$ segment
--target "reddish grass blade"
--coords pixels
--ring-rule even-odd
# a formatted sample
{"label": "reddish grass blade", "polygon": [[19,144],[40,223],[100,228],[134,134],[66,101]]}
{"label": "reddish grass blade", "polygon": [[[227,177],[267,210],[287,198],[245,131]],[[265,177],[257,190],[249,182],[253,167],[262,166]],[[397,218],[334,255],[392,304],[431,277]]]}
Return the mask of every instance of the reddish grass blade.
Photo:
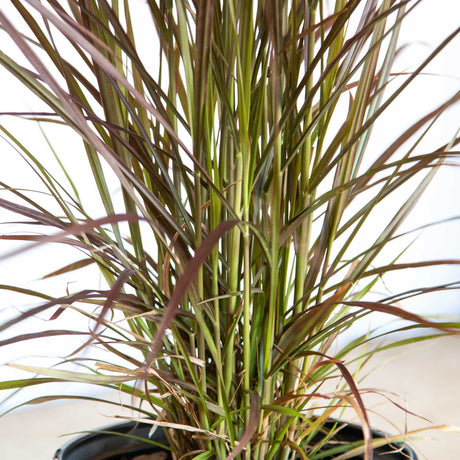
{"label": "reddish grass blade", "polygon": [[346,305],[389,314],[405,320],[417,323],[426,327],[440,330],[452,334],[460,334],[460,330],[449,328],[435,322],[426,319],[418,315],[408,312],[401,308],[379,302],[363,301],[342,301],[339,303]]}
{"label": "reddish grass blade", "polygon": [[77,335],[88,335],[88,333],[78,331],[66,330],[46,330],[48,331],[18,335],[11,338],[10,339],[0,340],[0,346],[8,345],[19,342],[40,338],[60,336]]}
{"label": "reddish grass blade", "polygon": [[111,308],[113,303],[119,295],[124,285],[131,275],[133,275],[134,271],[130,269],[125,269],[118,277],[116,281],[108,293],[106,300],[103,306],[102,311],[98,314],[94,328],[90,332],[91,338],[89,339],[72,353],[74,355],[88,346],[94,341],[98,339],[97,331],[104,321],[105,316]]}
{"label": "reddish grass blade", "polygon": [[385,273],[390,271],[401,270],[412,268],[417,268],[434,266],[445,265],[460,265],[460,260],[454,259],[441,259],[435,260],[422,262],[404,263],[396,264],[392,264],[382,267],[369,270],[362,275],[365,276],[370,276]]}
{"label": "reddish grass blade", "polygon": [[43,279],[47,279],[53,277],[66,273],[77,270],[92,264],[95,263],[95,259],[83,259],[73,263],[47,274],[43,277]]}
{"label": "reddish grass blade", "polygon": [[1,332],[28,318],[35,316],[44,311],[57,305],[64,304],[71,304],[75,302],[82,301],[93,298],[104,298],[104,291],[88,290],[83,290],[79,292],[72,295],[53,299],[48,302],[44,304],[30,309],[24,312],[10,320],[0,325],[0,332]]}
{"label": "reddish grass blade", "polygon": [[137,222],[135,221],[146,220],[135,213],[129,213],[125,214],[111,215],[93,220],[89,220],[84,223],[72,225],[70,224],[64,224],[65,230],[54,235],[46,235],[42,236],[32,244],[25,247],[14,250],[0,256],[0,261],[4,260],[31,249],[43,244],[51,242],[63,242],[68,235],[79,235],[93,230],[103,225],[117,223],[125,221],[128,222]]}
{"label": "reddish grass blade", "polygon": [[341,362],[335,362],[338,368],[348,385],[361,411],[362,429],[364,439],[365,447],[365,460],[373,460],[372,434],[370,426],[366,408],[363,401],[359,390],[356,385],[355,381],[353,377],[345,365]]}
{"label": "reddish grass blade", "polygon": [[248,423],[244,432],[239,442],[237,447],[226,458],[226,460],[231,460],[233,459],[244,450],[244,448],[248,445],[257,429],[258,424],[260,415],[260,399],[259,395],[255,393],[250,393],[250,413]]}
{"label": "reddish grass blade", "polygon": [[222,237],[240,222],[236,220],[223,222],[210,233],[205,239],[200,247],[196,251],[194,256],[189,262],[185,268],[177,283],[171,298],[168,304],[154,339],[151,345],[151,350],[146,360],[145,371],[148,371],[158,352],[161,346],[162,341],[166,331],[170,326],[178,311],[179,306],[189,288],[192,284],[200,268],[206,260],[214,247]]}

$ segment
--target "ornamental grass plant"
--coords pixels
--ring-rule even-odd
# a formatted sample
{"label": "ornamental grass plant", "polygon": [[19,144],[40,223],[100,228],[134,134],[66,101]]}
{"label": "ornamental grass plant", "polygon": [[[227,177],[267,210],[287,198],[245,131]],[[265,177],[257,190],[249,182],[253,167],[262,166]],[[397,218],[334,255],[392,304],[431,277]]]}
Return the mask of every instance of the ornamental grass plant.
{"label": "ornamental grass plant", "polygon": [[[80,345],[52,367],[11,363],[17,368],[30,372],[30,378],[0,382],[4,391],[51,382],[75,382],[107,388],[132,396],[133,419],[146,418],[165,429],[175,458],[218,459],[289,459],[350,458],[360,452],[371,460],[373,440],[356,370],[376,352],[364,351],[356,366],[356,349],[376,338],[403,331],[431,331],[428,336],[458,332],[459,323],[436,323],[405,308],[404,301],[432,291],[455,288],[455,283],[432,286],[409,286],[402,292],[389,294],[380,288],[387,273],[457,263],[453,260],[407,261],[396,243],[404,234],[400,229],[438,169],[453,164],[459,137],[452,131],[450,141],[430,150],[418,148],[445,111],[460,101],[458,92],[415,122],[403,134],[388,134],[388,144],[376,151],[372,131],[395,101],[454,39],[459,29],[447,36],[413,71],[393,71],[400,50],[398,36],[407,16],[422,2],[415,0],[170,1],[162,0],[9,0],[9,12],[0,10],[2,40],[9,38],[9,51],[0,50],[0,64],[46,107],[41,111],[3,113],[0,121],[19,116],[49,133],[52,128],[72,131],[82,142],[72,161],[89,167],[86,177],[76,177],[65,149],[53,150],[53,158],[27,144],[27,133],[15,133],[2,123],[2,135],[41,182],[35,191],[16,187],[0,174],[0,204],[12,221],[21,221],[21,233],[0,235],[3,240],[26,243],[2,256],[1,265],[43,244],[74,247],[75,261],[45,275],[57,281],[97,268],[102,278],[100,285],[72,291],[72,284],[54,295],[17,284],[0,287],[31,299],[33,304],[0,325],[3,346],[46,338],[59,342],[79,334]],[[357,445],[340,444],[328,452],[320,450],[341,426],[321,430],[326,419],[340,419],[345,407],[353,407],[363,426],[363,441]],[[340,341],[351,327],[377,312],[406,321],[380,334],[371,332]],[[11,328],[36,316],[47,317],[50,329],[15,335]],[[71,313],[87,319],[88,328],[53,330],[53,321]],[[90,200],[82,198],[84,187],[95,188]],[[396,337],[391,346],[419,340]],[[54,394],[32,402],[61,398]],[[101,350],[96,360],[88,350]]]}

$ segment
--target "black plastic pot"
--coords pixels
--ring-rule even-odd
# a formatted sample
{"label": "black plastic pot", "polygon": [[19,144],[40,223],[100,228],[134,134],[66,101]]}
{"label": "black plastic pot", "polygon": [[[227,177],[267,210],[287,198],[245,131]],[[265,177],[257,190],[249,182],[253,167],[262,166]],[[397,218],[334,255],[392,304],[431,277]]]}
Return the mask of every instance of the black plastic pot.
{"label": "black plastic pot", "polygon": [[[86,434],[71,440],[55,452],[54,456],[54,460],[131,460],[138,456],[149,454],[156,452],[165,452],[166,455],[165,460],[172,460],[171,455],[165,450],[134,438],[141,438],[156,442],[163,445],[169,445],[162,429],[157,429],[151,437],[148,436],[153,425],[144,423],[125,422],[102,428],[93,433]],[[118,433],[134,437],[120,436],[112,433]]]}
{"label": "black plastic pot", "polygon": [[[374,448],[373,455],[374,460],[417,460],[417,457],[414,451],[407,444],[391,443],[375,449]],[[363,434],[361,426],[353,424],[347,424],[337,434],[334,438],[334,443],[330,443],[324,447],[331,448],[341,443],[361,442],[363,438]],[[386,437],[386,434],[380,431],[372,431],[373,438],[382,438]],[[325,422],[325,428],[332,428],[336,421]],[[364,459],[364,454],[352,457],[356,460],[360,460]],[[331,458],[326,458],[323,460],[328,460]]]}
{"label": "black plastic pot", "polygon": [[[159,452],[164,452],[167,460],[172,460],[171,455],[166,451],[135,439],[109,433],[116,433],[127,434],[134,437],[149,439],[149,435],[152,425],[140,423],[126,422],[101,429],[99,432],[83,435],[70,441],[55,453],[54,460],[131,460],[138,456]],[[393,444],[374,449],[374,460],[418,460],[415,453],[408,445]],[[334,440],[334,444],[342,442],[357,442],[362,440],[362,429],[357,425],[349,424],[341,430]],[[150,439],[160,444],[167,445],[166,439],[162,430],[158,428]],[[385,433],[373,432],[375,438],[384,437]],[[357,460],[364,459],[363,455],[352,457]],[[333,444],[326,446],[331,448]]]}

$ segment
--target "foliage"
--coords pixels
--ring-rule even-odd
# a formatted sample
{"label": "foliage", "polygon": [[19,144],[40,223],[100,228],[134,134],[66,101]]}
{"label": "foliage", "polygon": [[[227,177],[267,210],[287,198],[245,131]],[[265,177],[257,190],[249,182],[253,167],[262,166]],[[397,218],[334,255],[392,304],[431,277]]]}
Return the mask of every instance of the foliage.
{"label": "foliage", "polygon": [[[49,125],[63,125],[79,135],[84,143],[77,162],[88,162],[100,199],[106,214],[98,218],[88,212],[66,162],[66,152],[55,152],[63,170],[56,174],[5,127],[1,129],[41,179],[48,201],[40,201],[34,193],[3,185],[0,206],[26,219],[31,232],[2,238],[69,245],[84,253],[84,258],[47,276],[53,277],[96,264],[108,286],[102,290],[85,289],[57,298],[16,286],[1,286],[38,298],[36,306],[0,326],[2,331],[41,312],[52,311],[54,319],[70,308],[93,320],[88,331],[47,331],[3,340],[2,345],[47,336],[85,334],[85,342],[58,367],[15,366],[42,376],[1,384],[1,388],[16,388],[53,381],[73,381],[110,387],[134,395],[143,403],[141,412],[169,428],[170,443],[177,456],[194,453],[196,458],[324,458],[319,450],[333,430],[317,438],[323,422],[350,404],[362,419],[366,457],[370,459],[372,442],[365,407],[351,370],[345,363],[349,354],[370,338],[366,335],[337,347],[337,337],[371,312],[383,312],[411,322],[413,329],[435,327],[443,333],[454,332],[458,324],[435,324],[402,308],[399,302],[422,292],[409,290],[391,297],[376,294],[373,289],[386,272],[454,262],[397,263],[400,253],[381,253],[399,235],[398,231],[439,167],[454,157],[458,139],[422,154],[415,148],[441,114],[460,99],[458,93],[423,117],[379,153],[373,148],[371,132],[386,110],[456,35],[458,30],[447,37],[412,73],[392,74],[401,24],[419,1],[382,0],[290,1],[156,1],[82,0],[10,0],[23,19],[19,27],[0,12],[1,25],[28,62],[21,64],[13,55],[0,51],[0,63],[49,107],[45,113],[11,114]],[[83,354],[87,347],[104,348],[114,360],[94,363]],[[344,445],[333,453],[344,459],[352,446]],[[334,379],[337,391],[323,391],[324,383]],[[401,206],[383,207],[403,195]],[[84,373],[65,367],[79,362]],[[142,18],[141,7],[152,16]],[[112,193],[119,186],[122,198]]]}

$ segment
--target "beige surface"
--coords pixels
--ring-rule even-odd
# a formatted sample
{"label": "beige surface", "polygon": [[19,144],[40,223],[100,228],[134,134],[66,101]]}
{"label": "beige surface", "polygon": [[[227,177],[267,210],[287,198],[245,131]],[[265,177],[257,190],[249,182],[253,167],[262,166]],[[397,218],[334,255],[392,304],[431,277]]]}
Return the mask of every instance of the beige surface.
{"label": "beige surface", "polygon": [[[406,400],[410,410],[430,419],[433,424],[448,424],[460,426],[460,399],[458,394],[460,385],[460,336],[410,345],[403,351],[388,351],[375,358],[368,369],[376,367],[372,374],[359,386],[363,388],[380,388],[397,393]],[[94,428],[111,423],[112,419],[106,414],[114,414],[113,409],[103,405],[85,402],[68,402],[32,408],[0,418],[0,460],[50,460],[55,449],[69,438],[61,438],[59,434]],[[420,459],[437,460],[460,460],[460,434],[429,431],[420,435],[432,439],[420,440],[410,443],[417,448]],[[387,417],[391,422],[384,421],[382,417],[372,415],[372,422],[374,426],[394,432],[391,424],[404,428],[404,416],[400,409],[388,403],[381,397],[372,396],[367,402],[368,406]],[[425,421],[412,416],[408,416],[408,428],[413,429],[430,425]],[[389,395],[401,404],[401,398]]]}
{"label": "beige surface", "polygon": [[[436,425],[450,425],[460,427],[460,336],[439,338],[435,340],[411,344],[403,349],[388,350],[377,354],[370,363],[368,370],[372,372],[359,386],[362,391],[366,388],[373,390],[386,390],[387,399],[382,396],[371,394],[364,396],[366,405],[369,411],[372,426],[393,433],[404,432],[406,422],[408,431],[425,428]],[[430,429],[417,434],[418,439],[413,439],[409,442],[421,460],[460,460],[460,432],[450,432]],[[406,413],[388,400],[394,402],[427,420]]]}

